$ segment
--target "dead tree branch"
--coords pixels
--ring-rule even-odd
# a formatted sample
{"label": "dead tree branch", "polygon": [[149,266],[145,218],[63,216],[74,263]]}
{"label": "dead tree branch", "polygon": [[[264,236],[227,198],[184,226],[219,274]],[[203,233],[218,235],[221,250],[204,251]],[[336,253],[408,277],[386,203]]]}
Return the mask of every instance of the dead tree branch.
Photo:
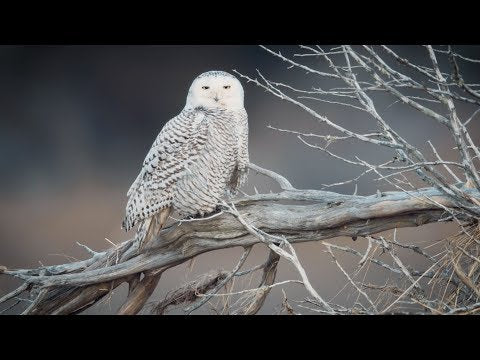
{"label": "dead tree branch", "polygon": [[[20,278],[24,283],[13,294],[17,295],[31,287],[48,291],[28,312],[33,314],[52,313],[62,314],[78,312],[91,305],[123,282],[128,282],[131,277],[142,272],[162,271],[208,251],[239,246],[248,247],[261,242],[257,237],[249,233],[233,215],[226,212],[214,217],[193,221],[177,222],[161,231],[148,247],[138,255],[131,247],[131,241],[127,241],[108,251],[95,253],[90,259],[72,263],[31,269],[3,269],[2,274]],[[342,236],[355,237],[378,233],[385,230],[409,226],[417,226],[441,220],[447,214],[442,208],[431,202],[431,200],[446,207],[454,207],[453,203],[439,191],[431,188],[409,193],[395,192],[385,193],[383,197],[343,195],[325,191],[293,189],[271,194],[259,194],[237,200],[234,204],[245,220],[257,229],[274,236],[282,236],[291,243],[322,240]],[[478,191],[468,189],[471,196],[480,199]],[[281,204],[285,200],[294,200],[297,204]],[[4,297],[3,302],[11,298],[11,294]]]}

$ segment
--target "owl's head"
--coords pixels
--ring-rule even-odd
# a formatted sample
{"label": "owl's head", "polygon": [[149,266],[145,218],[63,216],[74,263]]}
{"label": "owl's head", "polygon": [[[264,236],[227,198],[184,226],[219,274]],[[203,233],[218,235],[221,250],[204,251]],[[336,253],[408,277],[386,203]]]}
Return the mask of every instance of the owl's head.
{"label": "owl's head", "polygon": [[186,106],[194,108],[201,106],[207,108],[219,108],[232,110],[244,108],[244,93],[243,88],[240,82],[235,76],[223,71],[209,71],[198,76],[193,82],[188,93]]}

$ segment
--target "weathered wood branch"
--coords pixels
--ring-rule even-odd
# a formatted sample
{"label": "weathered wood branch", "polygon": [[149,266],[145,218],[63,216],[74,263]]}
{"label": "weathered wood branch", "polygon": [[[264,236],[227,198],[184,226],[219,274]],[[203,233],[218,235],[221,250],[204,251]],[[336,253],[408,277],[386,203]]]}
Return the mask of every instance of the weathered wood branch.
{"label": "weathered wood branch", "polygon": [[[90,259],[73,263],[30,269],[1,269],[4,274],[20,278],[31,288],[47,290],[37,304],[26,313],[34,314],[66,314],[75,313],[88,307],[122,283],[130,281],[141,272],[147,273],[153,271],[161,272],[206,252],[239,246],[248,247],[261,241],[249,233],[236,217],[226,211],[207,218],[178,221],[164,229],[139,253],[130,240],[104,252],[94,254]],[[364,236],[395,228],[417,226],[441,220],[449,214],[438,205],[454,209],[454,204],[438,190],[431,188],[410,192],[390,192],[369,196],[343,195],[332,192],[313,190],[298,190],[287,186],[283,192],[250,196],[234,201],[236,207],[246,221],[256,228],[275,236],[283,236],[291,243],[322,240],[340,236]],[[131,298],[142,298],[133,309],[122,308],[119,313],[137,313],[155,288],[156,282],[138,288],[138,293],[131,294]],[[474,198],[480,198],[480,194],[476,190],[466,189]],[[28,289],[22,284],[23,291]]]}
{"label": "weathered wood branch", "polygon": [[[434,189],[425,189],[408,194],[395,192],[385,193],[383,197],[371,196],[351,196],[319,191],[289,191],[278,194],[254,196],[237,201],[236,206],[247,221],[257,228],[274,235],[283,235],[292,243],[319,240],[340,236],[363,236],[395,228],[417,226],[440,220],[444,211],[424,197],[425,196],[446,207],[452,207],[451,201]],[[260,241],[254,237],[249,235],[242,225],[230,214],[224,213],[210,219],[178,222],[161,231],[146,250],[130,258],[128,251],[124,254],[129,259],[118,264],[73,274],[48,275],[49,267],[43,268],[47,275],[35,275],[32,270],[4,270],[5,274],[20,278],[30,283],[45,286],[81,286],[110,281],[144,271],[160,268],[182,260],[187,260],[204,252],[239,246],[247,247]],[[281,204],[280,200],[309,200],[312,204]]]}
{"label": "weathered wood branch", "polygon": [[258,287],[261,290],[255,294],[255,298],[253,300],[249,305],[244,308],[243,315],[254,315],[260,310],[264,303],[267,296],[271,290],[270,286],[274,283],[276,275],[277,270],[277,266],[281,257],[273,251],[270,251],[269,256],[265,265],[263,273],[262,278]]}

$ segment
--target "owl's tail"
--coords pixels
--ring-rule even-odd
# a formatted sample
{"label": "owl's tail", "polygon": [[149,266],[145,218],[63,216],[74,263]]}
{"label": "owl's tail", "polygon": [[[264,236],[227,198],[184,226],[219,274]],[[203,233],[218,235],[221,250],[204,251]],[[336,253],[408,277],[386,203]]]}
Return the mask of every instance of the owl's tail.
{"label": "owl's tail", "polygon": [[141,222],[139,226],[135,237],[136,242],[138,242],[138,247],[139,251],[143,249],[147,243],[151,241],[165,225],[171,212],[171,207],[163,209],[158,213],[148,218]]}

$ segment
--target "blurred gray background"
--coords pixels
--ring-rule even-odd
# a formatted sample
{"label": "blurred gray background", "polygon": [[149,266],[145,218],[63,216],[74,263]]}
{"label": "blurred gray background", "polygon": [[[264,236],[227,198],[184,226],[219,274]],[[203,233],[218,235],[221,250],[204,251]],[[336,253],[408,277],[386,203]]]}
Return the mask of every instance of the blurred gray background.
{"label": "blurred gray background", "polygon": [[[85,258],[87,254],[76,245],[77,241],[99,251],[111,246],[107,239],[117,244],[133,235],[120,229],[126,201],[126,191],[137,175],[144,157],[162,126],[183,108],[190,83],[200,73],[210,70],[237,71],[255,77],[257,68],[268,78],[308,89],[313,85],[325,88],[331,85],[323,79],[296,69],[287,69],[287,65],[255,45],[215,46],[192,45],[172,46],[0,46],[0,264],[14,268],[34,267]],[[306,147],[295,136],[268,129],[267,125],[300,131],[335,134],[326,127],[318,125],[313,118],[294,105],[284,102],[252,84],[243,81],[246,96],[245,106],[249,115],[250,137],[250,157],[252,162],[283,174],[298,188],[320,189],[322,185],[346,180],[359,174],[362,169],[333,160],[323,153]],[[446,160],[454,160],[453,143],[447,132],[432,120],[420,116],[413,110],[394,103],[394,99],[378,95],[378,110],[400,134],[424,151],[428,149],[426,141],[431,140]],[[228,249],[200,256],[191,264],[184,264],[166,272],[151,300],[160,299],[170,290],[212,269],[231,269],[239,259],[243,249]],[[343,288],[345,281],[319,243],[297,244],[298,253],[314,286],[325,299],[330,300]],[[307,100],[308,104],[337,123],[354,130],[373,130],[374,124],[369,117],[354,110]],[[444,224],[399,230],[400,239],[421,244],[432,244],[455,231],[455,225]],[[390,159],[392,152],[351,141],[334,145],[333,150],[346,157],[358,156],[374,163]],[[108,299],[85,312],[91,314],[114,314],[127,290],[123,285]],[[252,195],[254,184],[260,192],[279,190],[277,185],[266,178],[252,174],[243,191]],[[426,50],[420,46],[392,46],[418,65],[427,65]],[[260,313],[269,314],[279,311],[282,300],[281,288],[274,288]],[[372,181],[372,176],[359,180],[358,194],[373,194],[377,189],[391,190],[386,184]],[[263,262],[268,253],[262,245],[256,245],[245,267]],[[276,280],[297,279],[297,273],[282,260]],[[289,299],[301,300],[308,294],[297,285],[283,286]],[[335,299],[342,304],[349,304],[358,296],[347,286]],[[462,63],[465,78],[480,83],[480,74],[474,66]],[[480,46],[461,46],[456,49],[469,57],[480,58]],[[328,71],[327,64],[319,59],[296,58],[323,71]],[[10,290],[17,284],[15,280],[0,277],[0,294]],[[298,47],[271,45],[288,56],[299,51]],[[459,113],[465,120],[475,109],[470,106],[460,106]],[[355,267],[355,259],[339,255],[347,270]],[[330,189],[344,193],[354,193],[353,184]],[[478,120],[471,124],[473,140],[479,142]],[[255,277],[239,285],[252,288],[259,279]],[[352,245],[352,239],[335,239],[328,241]],[[382,278],[372,267],[368,275],[377,280]],[[359,239],[354,246],[365,249],[365,240]],[[410,257],[411,265],[421,264],[420,259]],[[206,308],[197,313],[212,313]],[[171,313],[182,313],[181,309]]]}

